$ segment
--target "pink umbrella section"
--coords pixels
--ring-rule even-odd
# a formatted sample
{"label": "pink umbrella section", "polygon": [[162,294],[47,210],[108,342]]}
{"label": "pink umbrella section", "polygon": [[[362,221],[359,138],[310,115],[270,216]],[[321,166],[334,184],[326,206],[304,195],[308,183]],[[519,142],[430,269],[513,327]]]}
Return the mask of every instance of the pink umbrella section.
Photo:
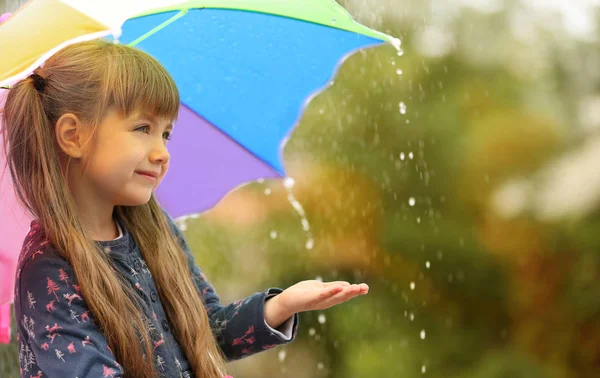
{"label": "pink umbrella section", "polygon": [[[11,305],[14,295],[15,274],[17,261],[22,245],[24,239],[29,229],[31,219],[25,215],[23,209],[19,204],[15,195],[9,170],[7,169],[4,154],[0,151],[0,344],[5,344],[10,342],[11,336],[10,331],[11,309]],[[3,95],[0,95],[0,109],[3,108],[4,100]],[[0,146],[3,142],[0,134]]]}
{"label": "pink umbrella section", "polygon": [[5,13],[1,15],[0,16],[0,24],[4,22],[9,19],[12,15],[12,13]]}

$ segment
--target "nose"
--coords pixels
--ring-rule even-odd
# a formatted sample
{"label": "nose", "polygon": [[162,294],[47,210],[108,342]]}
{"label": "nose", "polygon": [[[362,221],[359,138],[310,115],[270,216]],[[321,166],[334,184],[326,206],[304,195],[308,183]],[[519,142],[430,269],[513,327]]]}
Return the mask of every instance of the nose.
{"label": "nose", "polygon": [[169,162],[170,158],[170,155],[166,146],[165,142],[161,138],[161,142],[155,143],[152,150],[149,158],[151,162],[155,164],[159,164],[163,165]]}

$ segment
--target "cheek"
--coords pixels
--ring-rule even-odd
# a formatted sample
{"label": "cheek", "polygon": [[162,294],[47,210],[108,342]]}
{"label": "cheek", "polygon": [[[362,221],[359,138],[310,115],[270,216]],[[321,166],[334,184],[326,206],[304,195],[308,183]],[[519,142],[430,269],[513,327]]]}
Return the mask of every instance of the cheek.
{"label": "cheek", "polygon": [[169,168],[169,163],[168,163],[161,165],[161,172],[157,179],[157,183],[155,186],[155,187],[162,182],[162,181],[167,173]]}

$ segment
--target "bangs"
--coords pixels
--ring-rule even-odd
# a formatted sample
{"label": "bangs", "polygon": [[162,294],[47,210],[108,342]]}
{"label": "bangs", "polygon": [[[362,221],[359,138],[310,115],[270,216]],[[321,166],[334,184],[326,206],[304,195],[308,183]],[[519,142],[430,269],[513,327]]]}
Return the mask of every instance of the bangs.
{"label": "bangs", "polygon": [[180,105],[180,99],[178,90],[174,81],[164,67],[155,59],[149,55],[137,49],[121,45],[113,45],[111,51],[107,56],[104,85],[105,101],[105,109],[113,108],[125,116],[130,116],[135,110],[140,110],[153,116],[173,120],[177,118]]}

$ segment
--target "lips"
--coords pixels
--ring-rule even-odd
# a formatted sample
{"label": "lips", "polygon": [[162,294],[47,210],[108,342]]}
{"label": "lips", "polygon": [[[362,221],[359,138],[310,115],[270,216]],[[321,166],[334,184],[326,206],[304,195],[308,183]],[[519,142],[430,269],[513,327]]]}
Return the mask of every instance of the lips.
{"label": "lips", "polygon": [[136,173],[153,178],[156,178],[160,175],[156,172],[148,171],[136,171]]}

